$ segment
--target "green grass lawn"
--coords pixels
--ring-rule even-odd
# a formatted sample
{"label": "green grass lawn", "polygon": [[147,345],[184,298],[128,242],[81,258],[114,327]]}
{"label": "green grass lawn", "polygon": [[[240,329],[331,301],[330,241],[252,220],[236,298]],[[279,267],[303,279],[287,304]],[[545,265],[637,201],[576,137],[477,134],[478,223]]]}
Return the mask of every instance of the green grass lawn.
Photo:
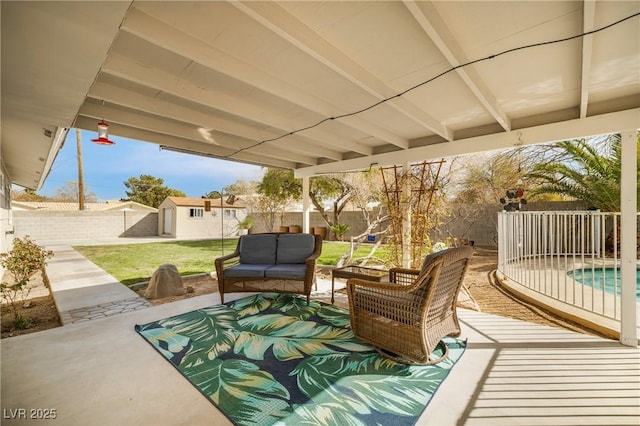
{"label": "green grass lawn", "polygon": [[[89,246],[75,246],[76,250],[124,284],[129,285],[149,280],[155,270],[162,264],[169,263],[176,265],[182,276],[215,271],[214,258],[222,256],[222,240],[200,240],[198,241],[174,241],[153,243]],[[333,242],[324,242],[321,256],[317,263],[321,265],[335,265],[339,259],[350,247],[349,243]],[[236,249],[237,239],[224,239],[224,254],[230,254]],[[363,246],[356,253],[355,258],[367,256],[371,246]],[[387,250],[383,246],[380,250],[384,256]]]}

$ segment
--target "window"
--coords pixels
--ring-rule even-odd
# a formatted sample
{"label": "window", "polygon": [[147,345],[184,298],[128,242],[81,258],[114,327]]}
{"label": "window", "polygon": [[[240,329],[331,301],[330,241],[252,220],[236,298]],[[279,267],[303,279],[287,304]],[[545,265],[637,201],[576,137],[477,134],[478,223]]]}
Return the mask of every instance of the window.
{"label": "window", "polygon": [[189,211],[189,217],[194,218],[202,218],[204,215],[204,209],[202,208],[190,208]]}
{"label": "window", "polygon": [[235,209],[231,209],[229,210],[225,210],[225,217],[230,218],[236,218],[236,211]]}

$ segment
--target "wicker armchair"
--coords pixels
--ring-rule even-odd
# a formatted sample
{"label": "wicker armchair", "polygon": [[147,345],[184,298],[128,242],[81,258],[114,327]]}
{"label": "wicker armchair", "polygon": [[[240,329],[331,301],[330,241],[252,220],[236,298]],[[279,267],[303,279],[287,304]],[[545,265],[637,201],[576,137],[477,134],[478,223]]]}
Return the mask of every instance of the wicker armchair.
{"label": "wicker armchair", "polygon": [[[457,297],[473,253],[472,247],[465,246],[442,251],[426,257],[421,270],[394,268],[389,271],[389,283],[372,282],[361,279],[351,279],[346,282],[350,308],[351,326],[356,337],[374,345],[383,356],[405,364],[436,364],[448,357],[448,349],[441,339],[446,336],[456,337],[460,335],[460,328],[456,312]],[[442,348],[442,356],[434,356],[434,351],[438,345]]]}

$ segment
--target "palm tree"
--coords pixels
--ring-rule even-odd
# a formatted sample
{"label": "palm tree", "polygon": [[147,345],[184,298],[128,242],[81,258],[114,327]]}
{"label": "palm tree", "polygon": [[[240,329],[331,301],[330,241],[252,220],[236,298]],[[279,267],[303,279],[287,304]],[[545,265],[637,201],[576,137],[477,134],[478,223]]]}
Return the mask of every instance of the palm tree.
{"label": "palm tree", "polygon": [[[608,152],[602,152],[584,140],[565,141],[557,143],[557,147],[564,151],[567,161],[563,162],[554,162],[537,164],[527,176],[542,183],[530,191],[530,195],[547,194],[560,194],[575,199],[584,201],[595,209],[607,212],[620,211],[621,156],[621,137],[618,133],[609,137]],[[640,133],[637,141],[640,145]]]}
{"label": "palm tree", "polygon": [[[622,156],[621,137],[618,133],[608,137],[610,144],[607,152],[602,153],[584,140],[566,141],[560,142],[556,145],[565,152],[567,161],[561,163],[555,162],[537,164],[528,176],[543,182],[531,191],[531,195],[555,193],[584,201],[594,208],[604,212],[615,212],[620,210],[621,160]],[[612,229],[606,239],[605,245],[608,251],[614,250],[614,243],[616,250],[620,249],[619,242],[614,242],[614,230]],[[619,221],[616,228],[617,235],[622,235]],[[637,210],[640,203],[640,194],[639,192]],[[640,144],[640,132],[636,143]]]}

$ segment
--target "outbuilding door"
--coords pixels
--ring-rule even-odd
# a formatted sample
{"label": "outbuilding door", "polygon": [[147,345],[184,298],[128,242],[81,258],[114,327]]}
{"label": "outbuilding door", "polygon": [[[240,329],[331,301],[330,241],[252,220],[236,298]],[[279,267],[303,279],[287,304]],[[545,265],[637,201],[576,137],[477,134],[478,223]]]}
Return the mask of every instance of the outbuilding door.
{"label": "outbuilding door", "polygon": [[173,209],[171,208],[164,208],[163,211],[163,234],[166,234],[171,235],[172,233],[172,213]]}

